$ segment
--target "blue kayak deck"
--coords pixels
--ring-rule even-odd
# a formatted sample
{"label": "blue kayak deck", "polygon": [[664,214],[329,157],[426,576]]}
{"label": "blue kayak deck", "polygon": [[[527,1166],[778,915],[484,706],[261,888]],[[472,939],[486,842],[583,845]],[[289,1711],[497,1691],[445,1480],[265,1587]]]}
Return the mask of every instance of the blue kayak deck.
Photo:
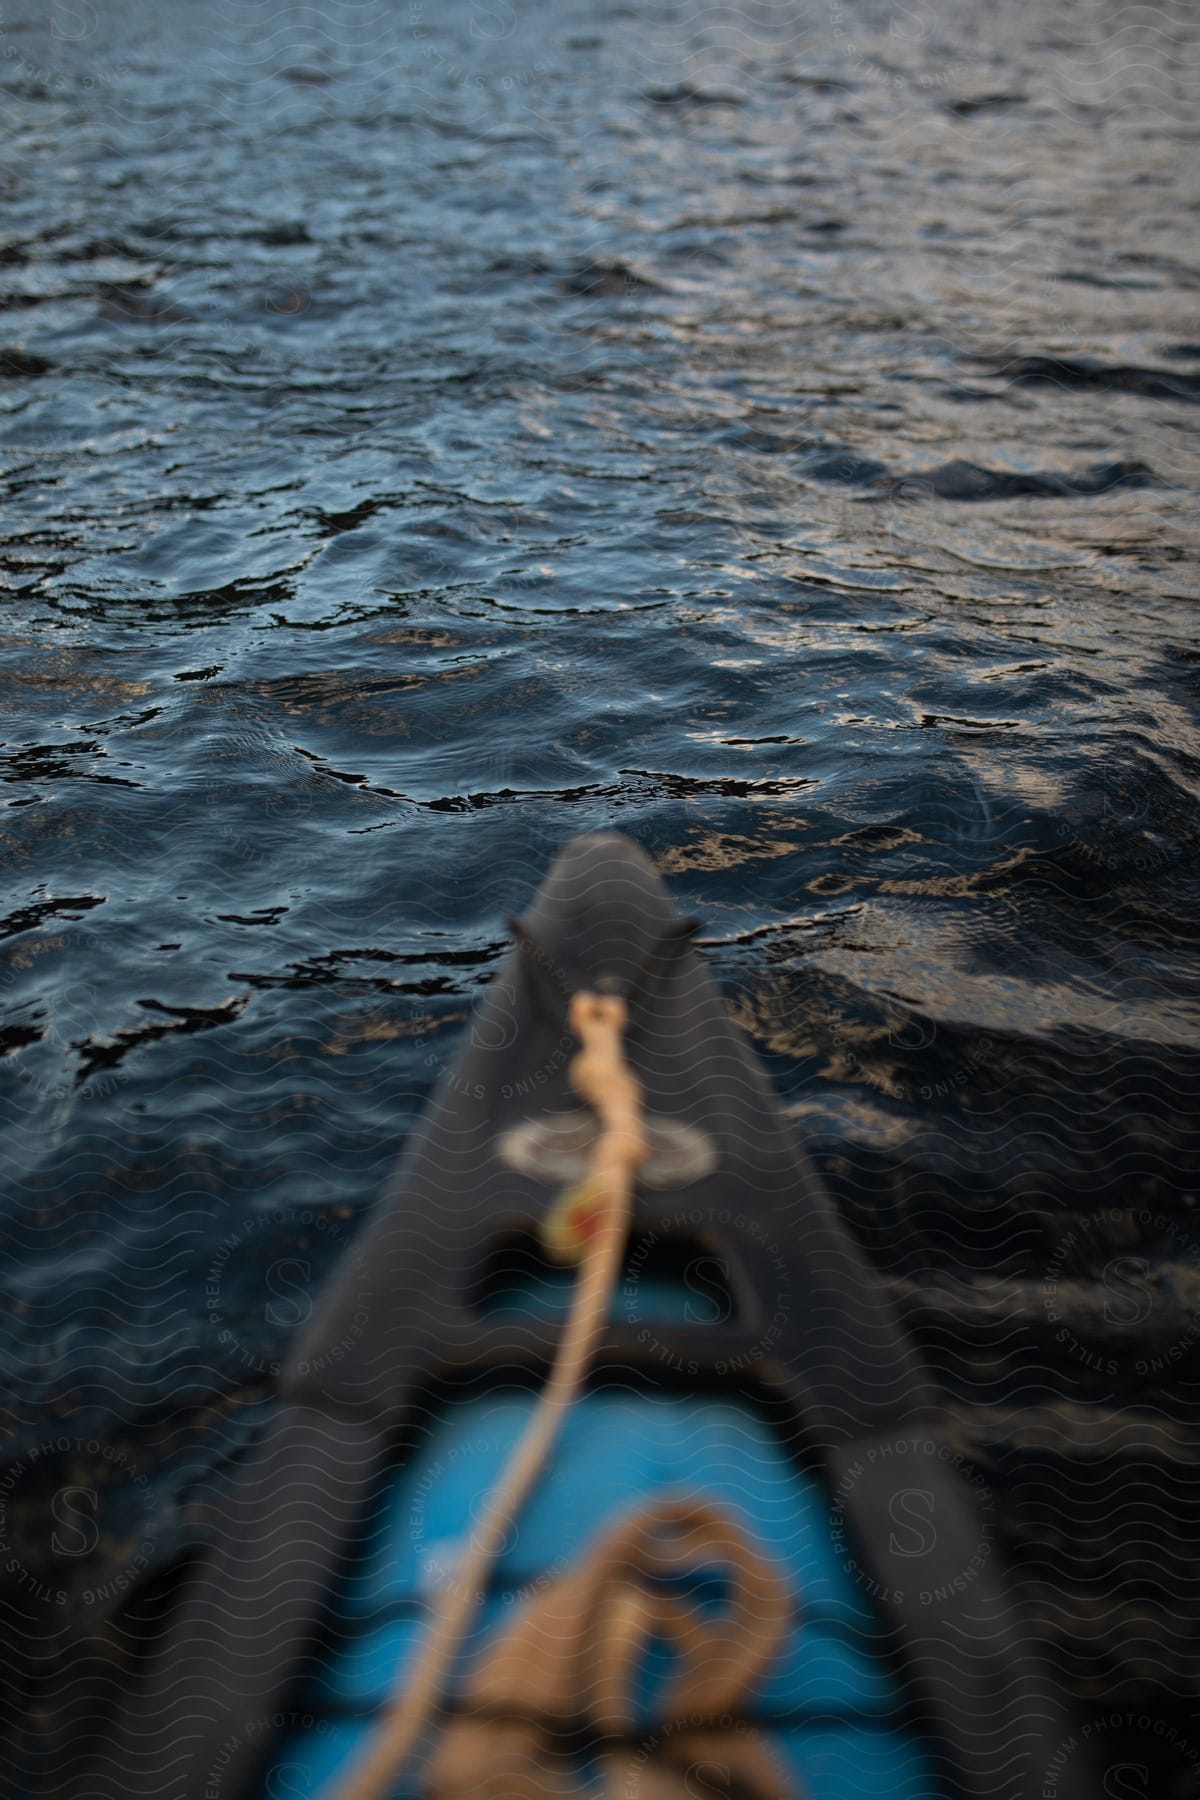
{"label": "blue kayak deck", "polygon": [[[793,1626],[783,1650],[746,1705],[747,1728],[772,1752],[790,1788],[815,1800],[944,1800],[942,1787],[923,1744],[902,1724],[899,1693],[884,1657],[881,1631],[839,1540],[826,1495],[817,1481],[802,1472],[764,1418],[743,1403],[718,1397],[610,1390],[588,1393],[569,1417],[548,1472],[500,1555],[458,1672],[456,1688],[479,1651],[510,1625],[522,1603],[579,1559],[604,1528],[656,1496],[701,1495],[725,1509],[787,1576],[797,1604]],[[341,1587],[326,1650],[296,1690],[264,1781],[264,1793],[302,1800],[323,1791],[362,1749],[386,1699],[402,1683],[422,1644],[440,1593],[536,1401],[532,1391],[492,1391],[448,1406],[421,1449],[400,1469],[365,1530],[362,1550]],[[646,1658],[635,1731],[653,1739],[672,1660],[666,1648]],[[700,1609],[720,1607],[720,1581],[701,1571],[687,1598]],[[601,1792],[599,1770],[578,1760],[580,1793]]]}

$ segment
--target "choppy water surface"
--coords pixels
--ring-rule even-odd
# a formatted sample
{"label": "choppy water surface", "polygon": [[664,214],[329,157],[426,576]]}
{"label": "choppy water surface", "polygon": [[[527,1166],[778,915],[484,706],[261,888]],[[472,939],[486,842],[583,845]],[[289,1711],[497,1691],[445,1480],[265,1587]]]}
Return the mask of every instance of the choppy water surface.
{"label": "choppy water surface", "polygon": [[[1101,1732],[1136,1735],[1139,1708],[1174,1722],[1148,1749],[1165,1793],[1188,1793],[1187,1695],[1197,1687],[1196,1622],[1177,1598],[1194,1577],[1196,1312],[1197,728],[1196,548],[1200,379],[1196,14],[1190,8],[811,0],[722,7],[423,0],[64,3],[5,7],[0,30],[6,157],[0,344],[3,541],[3,1376],[11,1433],[1,1484],[7,1565],[48,1652],[101,1618],[114,1571],[141,1573],[177,1543],[200,1476],[240,1441],[287,1337],[367,1208],[505,941],[504,921],[568,833],[611,825],[636,835],[705,924],[711,960],[789,1102],[803,1115],[844,1210],[894,1284],[946,1384],[965,1446],[996,1482],[1056,1656]],[[102,1489],[99,1539],[83,1514],[51,1533],[45,1497]]]}

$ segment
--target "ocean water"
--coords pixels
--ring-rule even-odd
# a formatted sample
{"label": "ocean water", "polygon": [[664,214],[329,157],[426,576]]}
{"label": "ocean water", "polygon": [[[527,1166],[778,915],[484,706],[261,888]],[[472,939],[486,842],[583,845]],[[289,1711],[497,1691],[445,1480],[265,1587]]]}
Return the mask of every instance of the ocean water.
{"label": "ocean water", "polygon": [[1198,1792],[1196,1556],[1200,1258],[1197,1163],[1200,267],[1197,249],[1200,18],[1189,5],[859,0],[588,6],[580,0],[14,1],[0,15],[4,163],[0,266],[1,688],[0,1119],[3,1129],[0,1534],[11,1619],[34,1647],[11,1672],[14,1708],[66,1647],[99,1630],[126,1582],[163,1564],[203,1514],[205,1483],[255,1428],[283,1348],[366,1213],[542,870],[568,835],[603,825],[638,838],[703,927],[709,961],[937,1369],[963,1453],[988,1474],[1046,1640],[1095,1733],[1155,1770],[1155,1799]]}

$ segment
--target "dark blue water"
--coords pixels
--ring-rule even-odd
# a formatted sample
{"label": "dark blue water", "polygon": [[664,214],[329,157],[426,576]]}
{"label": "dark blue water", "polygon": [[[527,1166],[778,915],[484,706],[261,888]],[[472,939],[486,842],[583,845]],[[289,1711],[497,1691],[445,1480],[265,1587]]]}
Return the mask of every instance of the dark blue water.
{"label": "dark blue water", "polygon": [[1196,635],[1200,274],[1195,110],[1200,22],[1183,0],[1155,7],[822,0],[724,5],[287,0],[6,6],[0,28],[5,139],[0,335],[3,633],[2,1219],[3,1558],[45,1657],[101,1623],[118,1579],[159,1566],[202,1514],[206,1479],[251,1431],[283,1347],[365,1213],[505,943],[505,922],[568,834],[609,825],[639,838],[704,926],[712,964],[938,1369],[963,1446],[996,1483],[1045,1633],[1098,1732],[1126,1733],[1142,1707],[1183,1735],[1152,1755],[1200,1769],[1181,1720],[1200,1679],[1196,1617],[1177,1598],[1196,1577],[1197,1145],[1199,654]]}

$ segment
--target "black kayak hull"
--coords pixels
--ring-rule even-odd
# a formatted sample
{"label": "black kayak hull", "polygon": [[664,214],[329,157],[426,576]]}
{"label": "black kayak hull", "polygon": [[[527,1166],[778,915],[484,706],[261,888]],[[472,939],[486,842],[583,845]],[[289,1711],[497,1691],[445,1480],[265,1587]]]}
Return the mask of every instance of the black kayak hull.
{"label": "black kayak hull", "polygon": [[[646,1326],[617,1307],[596,1364],[596,1381],[719,1389],[767,1411],[797,1458],[823,1481],[856,1571],[884,1626],[916,1720],[938,1756],[947,1791],[963,1800],[1029,1800],[1068,1732],[1027,1645],[996,1553],[976,1568],[981,1525],[971,1496],[939,1434],[935,1400],[918,1358],[728,1013],[661,880],[637,846],[610,834],[576,840],[561,855],[521,923],[517,944],[483,1000],[457,1064],[446,1071],[382,1206],[346,1256],[313,1326],[285,1366],[278,1416],[224,1503],[224,1531],[188,1580],[145,1651],[141,1674],[75,1792],[89,1800],[207,1800],[218,1767],[220,1800],[258,1800],[265,1722],[286,1717],[294,1681],[365,1511],[389,1467],[429,1431],[440,1396],[482,1383],[539,1378],[553,1353],[558,1325],[489,1311],[488,1272],[534,1238],[556,1192],[510,1165],[503,1143],[524,1120],[571,1107],[566,995],[582,986],[626,993],[631,1013],[626,1047],[652,1115],[702,1132],[715,1147],[715,1168],[683,1189],[639,1194],[634,1240],[700,1245],[726,1275],[734,1304],[719,1322]],[[936,1529],[917,1595],[897,1497],[915,1492]],[[1056,1800],[1083,1800],[1089,1784],[1077,1761],[1057,1778]]]}

